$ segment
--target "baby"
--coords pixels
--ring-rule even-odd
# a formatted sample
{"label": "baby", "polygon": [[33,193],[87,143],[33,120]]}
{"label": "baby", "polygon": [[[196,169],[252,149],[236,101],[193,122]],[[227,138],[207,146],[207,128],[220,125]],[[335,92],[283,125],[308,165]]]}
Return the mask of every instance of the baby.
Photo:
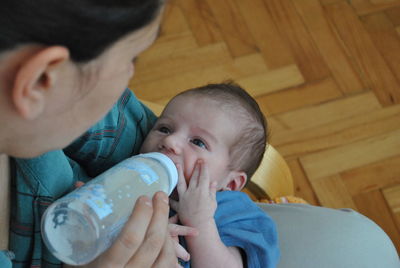
{"label": "baby", "polygon": [[158,151],[170,157],[178,168],[179,177],[176,200],[171,200],[171,207],[177,214],[181,223],[186,226],[195,227],[200,235],[187,237],[181,241],[191,255],[190,262],[183,262],[185,267],[275,267],[279,258],[276,227],[272,220],[244,194],[240,192],[260,164],[266,145],[266,121],[255,100],[244,90],[237,85],[230,83],[212,84],[180,93],[169,102],[142,145],[141,153]]}

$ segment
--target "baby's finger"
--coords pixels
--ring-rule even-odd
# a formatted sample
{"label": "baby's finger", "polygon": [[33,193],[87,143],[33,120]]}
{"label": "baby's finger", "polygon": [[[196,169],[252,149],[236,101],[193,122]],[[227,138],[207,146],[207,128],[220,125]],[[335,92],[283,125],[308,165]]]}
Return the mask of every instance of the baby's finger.
{"label": "baby's finger", "polygon": [[169,224],[168,229],[169,227],[169,232],[171,236],[197,236],[199,232],[198,231],[197,229],[192,227],[180,225],[174,224]]}
{"label": "baby's finger", "polygon": [[178,180],[177,189],[179,196],[186,192],[187,188],[187,186],[183,171],[182,166],[178,164],[177,163],[178,176]]}
{"label": "baby's finger", "polygon": [[206,163],[202,161],[201,163],[200,161],[200,174],[199,185],[200,189],[207,191],[209,191],[210,187],[210,179],[209,174],[208,167]]}
{"label": "baby's finger", "polygon": [[210,187],[210,196],[212,196],[215,200],[216,196],[217,186],[217,182],[213,181],[215,182],[211,182]]}
{"label": "baby's finger", "polygon": [[200,172],[200,162],[202,162],[202,160],[197,160],[195,164],[194,170],[193,170],[191,178],[189,184],[188,188],[192,190],[193,190],[198,187]]}
{"label": "baby's finger", "polygon": [[190,259],[190,255],[185,248],[176,241],[174,239],[174,241],[176,256],[181,259],[185,261],[189,261]]}

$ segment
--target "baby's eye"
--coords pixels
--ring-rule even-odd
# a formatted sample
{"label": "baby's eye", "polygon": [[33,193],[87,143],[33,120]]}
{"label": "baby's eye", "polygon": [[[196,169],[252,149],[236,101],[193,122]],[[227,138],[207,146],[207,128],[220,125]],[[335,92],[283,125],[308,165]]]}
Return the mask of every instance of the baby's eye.
{"label": "baby's eye", "polygon": [[164,126],[162,126],[158,128],[158,131],[165,134],[169,134],[171,132],[170,129]]}
{"label": "baby's eye", "polygon": [[195,145],[201,148],[207,149],[207,146],[206,145],[202,140],[198,139],[192,139],[191,142]]}

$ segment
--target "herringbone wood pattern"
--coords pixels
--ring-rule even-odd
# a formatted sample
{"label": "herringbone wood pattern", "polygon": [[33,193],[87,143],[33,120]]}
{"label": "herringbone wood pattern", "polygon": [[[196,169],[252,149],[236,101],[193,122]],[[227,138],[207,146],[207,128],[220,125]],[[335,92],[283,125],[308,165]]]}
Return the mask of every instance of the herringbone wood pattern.
{"label": "herringbone wood pattern", "polygon": [[257,100],[268,118],[272,135],[270,142],[288,161],[295,179],[296,195],[305,198],[309,203],[335,208],[350,207],[368,216],[376,222],[389,234],[400,252],[400,0],[170,0],[167,6],[160,36],[154,45],[137,60],[135,77],[131,82],[130,86],[140,98],[164,104],[179,91],[209,83],[232,79],[248,90]]}

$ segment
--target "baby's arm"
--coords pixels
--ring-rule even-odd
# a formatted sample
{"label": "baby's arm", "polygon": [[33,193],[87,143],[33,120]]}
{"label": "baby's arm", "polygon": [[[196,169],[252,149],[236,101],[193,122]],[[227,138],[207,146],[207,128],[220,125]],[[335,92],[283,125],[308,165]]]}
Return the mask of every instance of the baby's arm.
{"label": "baby's arm", "polygon": [[199,232],[199,236],[186,237],[186,241],[188,246],[188,250],[191,256],[191,267],[243,267],[243,263],[241,255],[238,248],[234,247],[228,247],[221,241],[215,221],[214,216],[217,207],[216,196],[216,185],[210,183],[207,166],[203,161],[198,161],[193,172],[191,179],[187,187],[182,168],[178,166],[179,174],[179,180],[177,188],[179,196],[179,202],[170,201],[172,208],[176,210],[183,225],[197,228]]}
{"label": "baby's arm", "polygon": [[208,224],[206,224],[201,227],[196,227],[200,230],[198,237],[187,237],[186,239],[189,251],[191,255],[191,267],[228,267],[232,268],[237,267],[243,267],[243,263],[241,255],[238,248],[234,247],[228,247],[224,245],[219,236],[217,228],[215,222],[211,222]]}

